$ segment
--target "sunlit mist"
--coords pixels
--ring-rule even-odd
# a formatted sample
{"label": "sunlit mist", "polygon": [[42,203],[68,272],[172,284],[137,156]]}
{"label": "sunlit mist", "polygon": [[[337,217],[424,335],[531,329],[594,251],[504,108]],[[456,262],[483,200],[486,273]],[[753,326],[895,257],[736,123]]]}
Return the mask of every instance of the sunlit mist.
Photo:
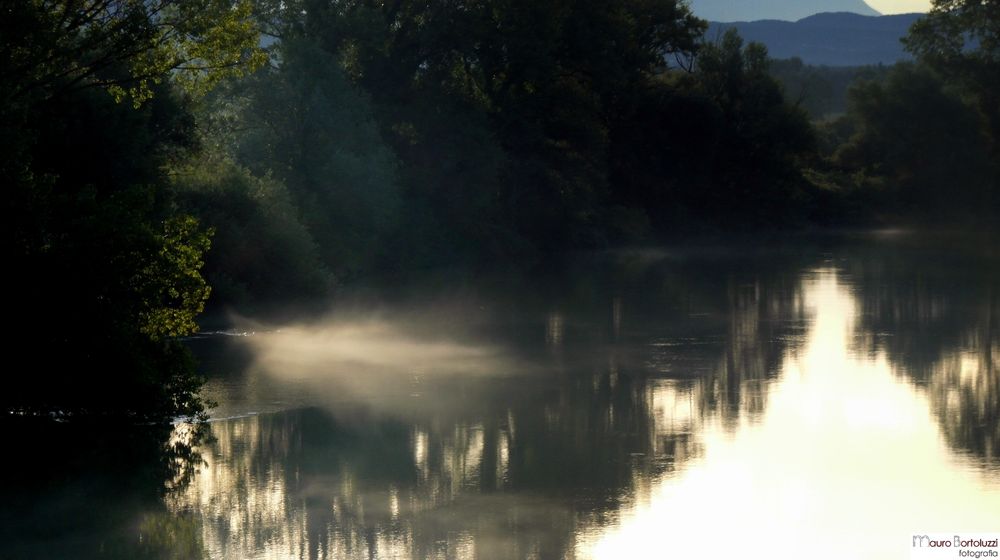
{"label": "sunlit mist", "polygon": [[376,393],[410,385],[434,377],[504,374],[512,371],[513,361],[491,346],[458,341],[439,325],[404,320],[335,318],[326,321],[279,327],[241,340],[253,354],[252,370],[275,379],[313,384],[318,390],[338,393],[341,397]]}
{"label": "sunlit mist", "polygon": [[884,357],[851,355],[851,338],[858,309],[849,289],[832,270],[822,270],[805,279],[805,300],[814,318],[803,351],[786,355],[782,380],[772,389],[765,417],[758,425],[744,422],[734,434],[720,429],[719,421],[709,418],[703,427],[704,455],[678,475],[665,477],[656,484],[648,500],[627,511],[614,527],[578,536],[580,552],[599,558],[650,558],[665,550],[680,558],[878,558],[903,557],[910,532],[933,530],[993,530],[1000,524],[1000,484],[985,478],[972,461],[949,454],[928,397],[895,375]]}

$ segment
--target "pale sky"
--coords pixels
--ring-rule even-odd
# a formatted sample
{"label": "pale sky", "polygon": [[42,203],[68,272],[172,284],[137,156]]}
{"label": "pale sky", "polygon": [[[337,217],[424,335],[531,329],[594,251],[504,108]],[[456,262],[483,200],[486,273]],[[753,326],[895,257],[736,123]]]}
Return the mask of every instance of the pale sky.
{"label": "pale sky", "polygon": [[889,14],[919,12],[925,12],[929,10],[930,6],[930,0],[866,0],[867,4],[883,14]]}

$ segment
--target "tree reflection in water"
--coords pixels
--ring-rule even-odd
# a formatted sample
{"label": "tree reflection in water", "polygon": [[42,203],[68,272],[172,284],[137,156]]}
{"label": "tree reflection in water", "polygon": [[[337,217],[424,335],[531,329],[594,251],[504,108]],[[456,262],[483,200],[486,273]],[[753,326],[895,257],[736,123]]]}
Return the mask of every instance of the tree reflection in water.
{"label": "tree reflection in water", "polygon": [[191,481],[201,461],[197,450],[205,431],[189,424],[158,426],[135,426],[121,420],[50,422],[7,419],[4,425],[5,447],[4,483],[0,492],[0,557],[21,559],[90,558],[130,559],[135,558],[189,559],[202,557],[202,527],[196,515],[171,513],[164,505],[163,498],[181,490]]}
{"label": "tree reflection in water", "polygon": [[[536,291],[518,291],[504,307],[506,315],[489,324],[487,335],[517,354],[502,364],[532,364],[523,371],[497,371],[492,375],[427,375],[421,382],[418,395],[403,399],[396,387],[383,387],[383,396],[366,386],[359,399],[344,399],[277,414],[261,414],[212,423],[213,444],[205,451],[208,464],[189,488],[169,501],[172,511],[197,513],[203,520],[205,545],[211,557],[406,558],[571,558],[578,536],[613,523],[621,510],[647,499],[652,485],[700,456],[703,423],[720,421],[735,427],[741,417],[759,417],[766,404],[767,384],[778,378],[780,358],[801,333],[805,320],[794,266],[777,267],[748,258],[703,263],[681,260],[648,263],[622,262],[601,275],[567,271]],[[324,346],[324,362],[313,365],[319,373],[329,366],[329,349]],[[317,373],[317,385],[331,381]],[[305,352],[297,348],[298,367]]]}
{"label": "tree reflection in water", "polygon": [[895,558],[909,545],[903,537],[918,527],[956,527],[963,531],[990,531],[1000,523],[1000,479],[977,463],[948,449],[941,435],[941,425],[931,412],[935,397],[896,374],[886,352],[857,352],[860,314],[858,301],[852,295],[852,281],[831,264],[803,275],[805,301],[812,317],[804,345],[785,354],[780,377],[770,389],[766,411],[758,421],[741,421],[735,430],[721,421],[704,423],[698,430],[705,454],[676,475],[655,482],[649,501],[623,511],[621,520],[591,535],[580,535],[576,549],[579,555],[598,558],[646,557],[666,546],[674,556],[798,558],[807,550],[812,558]]}
{"label": "tree reflection in water", "polygon": [[[634,546],[683,552],[682,541],[724,525],[739,534],[775,521],[841,523],[862,541],[874,531],[851,526],[874,516],[887,528],[927,515],[927,499],[941,512],[961,502],[972,516],[997,493],[980,476],[998,470],[998,354],[1000,347],[997,257],[980,251],[870,242],[695,255],[641,252],[563,267],[526,279],[511,275],[446,290],[468,299],[455,314],[430,295],[434,323],[421,324],[419,312],[368,341],[375,352],[399,334],[406,343],[369,361],[356,345],[344,361],[319,324],[299,328],[310,335],[264,362],[245,342],[266,341],[270,335],[228,340],[240,351],[210,356],[211,369],[233,371],[210,382],[207,396],[223,402],[207,442],[157,427],[96,438],[108,425],[9,429],[8,450],[24,450],[3,491],[0,524],[5,532],[0,557],[33,558],[569,558],[628,549],[597,546],[622,537]],[[857,509],[857,504],[881,495],[900,501]],[[918,495],[902,483],[927,484]]]}
{"label": "tree reflection in water", "polygon": [[950,445],[979,457],[991,468],[1000,470],[1000,259],[992,245],[965,243],[958,245],[914,244],[903,241],[878,251],[857,249],[849,260],[849,272],[854,279],[861,308],[859,351],[871,354],[884,351],[898,373],[910,379],[929,394],[934,413]]}

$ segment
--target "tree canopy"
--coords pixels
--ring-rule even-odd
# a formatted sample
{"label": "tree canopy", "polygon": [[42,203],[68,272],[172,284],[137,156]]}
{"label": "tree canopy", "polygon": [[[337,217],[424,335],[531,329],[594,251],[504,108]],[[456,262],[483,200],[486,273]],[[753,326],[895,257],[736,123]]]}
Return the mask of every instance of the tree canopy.
{"label": "tree canopy", "polygon": [[264,54],[258,45],[259,31],[251,18],[252,2],[247,0],[27,0],[22,2],[5,2],[0,11],[0,23],[4,39],[0,48],[0,79],[4,98],[18,98],[29,94],[56,95],[78,88],[100,86],[107,88],[120,100],[128,97],[137,103],[150,98],[154,85],[172,76],[191,91],[204,92],[223,79],[241,75],[264,61]]}
{"label": "tree canopy", "polygon": [[[25,334],[52,349],[38,366],[46,375],[23,377],[4,393],[2,406],[26,415],[103,413],[158,420],[199,411],[198,380],[177,338],[192,333],[214,286],[214,308],[329,297],[340,286],[437,266],[530,262],[564,252],[692,234],[744,232],[849,223],[996,223],[1000,169],[1000,52],[997,3],[939,0],[907,39],[917,64],[830,75],[841,84],[858,75],[846,115],[818,124],[786,93],[824,81],[793,61],[776,67],[761,44],[745,43],[734,30],[710,42],[704,36],[706,26],[679,0],[500,0],[30,0],[4,3],[0,11],[0,176],[6,187],[3,246],[7,262],[21,274],[5,279],[9,293],[23,295],[10,312]],[[74,375],[81,367],[109,372],[97,380]]]}
{"label": "tree canopy", "polygon": [[[0,17],[0,178],[5,186],[3,251],[11,273],[2,278],[8,294],[16,294],[8,316],[18,327],[15,346],[46,349],[32,361],[37,372],[10,377],[1,402],[6,412],[22,415],[111,415],[155,421],[200,414],[199,382],[185,350],[175,338],[192,333],[211,290],[200,273],[211,232],[201,228],[194,217],[178,212],[172,198],[167,170],[197,149],[196,125],[185,94],[202,91],[220,80],[245,73],[260,62],[256,28],[250,16],[250,3],[219,0],[187,1],[32,0],[4,3]],[[101,372],[91,378],[80,372]]]}
{"label": "tree canopy", "polygon": [[962,87],[964,95],[971,99],[983,116],[985,128],[990,140],[995,157],[1000,157],[1000,4],[994,0],[934,0],[928,15],[916,22],[905,40],[907,48],[917,56],[920,61]]}

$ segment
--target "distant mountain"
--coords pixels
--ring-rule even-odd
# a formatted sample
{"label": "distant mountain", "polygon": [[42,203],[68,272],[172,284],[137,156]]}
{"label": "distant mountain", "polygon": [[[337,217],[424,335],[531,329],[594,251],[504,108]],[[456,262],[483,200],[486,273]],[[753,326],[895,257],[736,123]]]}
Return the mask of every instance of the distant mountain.
{"label": "distant mountain", "polygon": [[907,33],[909,28],[923,14],[908,14],[872,17],[848,13],[822,13],[793,22],[770,20],[747,22],[711,23],[706,38],[711,41],[721,36],[726,29],[735,27],[746,41],[753,41],[765,44],[773,58],[783,58],[800,57],[806,64],[836,66],[854,66],[876,64],[890,64],[911,58],[904,50],[900,40]]}
{"label": "distant mountain", "polygon": [[697,16],[710,21],[728,22],[745,21],[753,21],[769,19],[789,21],[796,21],[817,13],[840,12],[847,12],[871,16],[881,15],[862,0],[691,0],[690,4],[693,11]]}

